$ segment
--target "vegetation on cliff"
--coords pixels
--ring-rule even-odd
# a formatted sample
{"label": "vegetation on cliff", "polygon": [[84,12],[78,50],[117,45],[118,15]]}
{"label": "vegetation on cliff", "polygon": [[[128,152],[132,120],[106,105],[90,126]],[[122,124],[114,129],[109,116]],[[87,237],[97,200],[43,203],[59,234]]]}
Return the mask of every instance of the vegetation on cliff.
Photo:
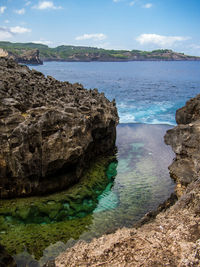
{"label": "vegetation on cliff", "polygon": [[46,61],[108,61],[137,61],[154,60],[156,61],[161,60],[168,61],[173,60],[177,61],[182,60],[200,60],[200,57],[191,56],[185,55],[182,53],[178,53],[168,49],[160,49],[152,51],[128,50],[108,50],[100,48],[78,46],[64,45],[53,48],[48,47],[47,45],[31,43],[20,43],[0,42],[0,48],[1,48],[20,57],[26,51],[36,49],[39,51],[41,60]]}

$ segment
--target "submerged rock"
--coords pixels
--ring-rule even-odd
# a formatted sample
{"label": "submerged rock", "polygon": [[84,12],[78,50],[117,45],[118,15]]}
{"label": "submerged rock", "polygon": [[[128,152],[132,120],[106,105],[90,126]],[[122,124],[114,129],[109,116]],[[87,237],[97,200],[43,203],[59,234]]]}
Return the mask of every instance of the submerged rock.
{"label": "submerged rock", "polygon": [[111,102],[105,98],[104,94],[100,94],[97,89],[91,90],[85,90],[81,84],[71,84],[68,82],[60,82],[49,76],[46,77],[41,73],[35,70],[30,71],[28,67],[19,65],[11,60],[0,58],[0,157],[0,198],[7,198],[54,192],[66,188],[75,183],[79,180],[84,170],[92,159],[98,155],[102,155],[110,152],[115,148],[116,130],[116,126],[118,122],[118,116],[115,101]]}

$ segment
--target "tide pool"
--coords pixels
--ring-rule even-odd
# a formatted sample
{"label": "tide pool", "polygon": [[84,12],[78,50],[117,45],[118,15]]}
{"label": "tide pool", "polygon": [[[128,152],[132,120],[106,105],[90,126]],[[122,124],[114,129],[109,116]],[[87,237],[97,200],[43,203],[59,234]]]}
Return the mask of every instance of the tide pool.
{"label": "tide pool", "polygon": [[[20,266],[25,263],[29,264],[34,262],[35,266],[42,266],[47,260],[57,256],[61,252],[79,240],[84,240],[88,241],[103,234],[112,232],[121,227],[130,227],[148,212],[154,209],[161,203],[167,199],[174,190],[174,182],[170,179],[167,167],[171,162],[174,155],[169,147],[164,144],[163,137],[165,133],[171,126],[167,125],[125,124],[120,124],[117,128],[117,149],[116,154],[106,159],[98,159],[85,174],[84,178],[80,183],[66,191],[61,192],[53,195],[41,197],[35,197],[26,199],[1,201],[0,213],[1,223],[0,236],[1,242],[15,258]],[[8,209],[6,212],[6,204]]]}

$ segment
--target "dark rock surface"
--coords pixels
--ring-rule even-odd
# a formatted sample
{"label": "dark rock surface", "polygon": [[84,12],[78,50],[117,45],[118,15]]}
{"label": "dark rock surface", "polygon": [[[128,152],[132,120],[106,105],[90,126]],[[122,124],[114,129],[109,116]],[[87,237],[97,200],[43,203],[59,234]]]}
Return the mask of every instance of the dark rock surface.
{"label": "dark rock surface", "polygon": [[49,76],[47,78],[41,73],[37,71],[28,69],[28,67],[19,65],[12,60],[1,58],[0,61],[0,173],[0,197],[4,198],[40,194],[51,192],[66,188],[78,181],[87,165],[90,160],[96,156],[109,152],[114,149],[116,136],[116,126],[118,122],[118,116],[115,101],[111,102],[105,98],[103,93],[99,94],[97,89],[91,90],[85,90],[81,84],[71,84],[68,82],[60,82]]}
{"label": "dark rock surface", "polygon": [[0,266],[3,267],[15,267],[17,266],[14,260],[7,252],[4,248],[4,247],[0,245]]}
{"label": "dark rock surface", "polygon": [[39,56],[39,51],[38,49],[34,49],[32,50],[27,50],[23,52],[20,56],[15,55],[14,59],[19,63],[29,64],[38,65],[44,64],[43,63]]}
{"label": "dark rock surface", "polygon": [[38,49],[24,50],[20,51],[20,54],[15,52],[6,51],[5,49],[1,49],[0,47],[0,58],[3,57],[15,60],[16,62],[21,63],[28,64],[39,65],[43,64],[42,60],[41,60],[39,55],[39,51]]}
{"label": "dark rock surface", "polygon": [[190,183],[198,178],[200,173],[200,136],[200,94],[188,101],[185,106],[176,111],[176,116],[177,126],[170,130],[168,130],[165,136],[165,140],[166,144],[171,145],[173,150],[176,154],[176,157],[173,162],[169,167],[171,176],[177,181],[177,193],[181,195],[184,188]]}

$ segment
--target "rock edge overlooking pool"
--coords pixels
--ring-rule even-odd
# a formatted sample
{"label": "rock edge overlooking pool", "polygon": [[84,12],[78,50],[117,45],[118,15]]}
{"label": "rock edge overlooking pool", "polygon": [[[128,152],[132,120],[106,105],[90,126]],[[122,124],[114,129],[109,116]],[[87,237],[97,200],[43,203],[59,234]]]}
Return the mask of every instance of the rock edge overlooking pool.
{"label": "rock edge overlooking pool", "polygon": [[19,65],[12,60],[1,58],[0,63],[0,157],[0,194],[1,198],[6,198],[39,194],[50,192],[54,192],[68,187],[78,181],[90,161],[98,155],[102,155],[110,152],[115,148],[116,130],[116,126],[118,123],[118,116],[115,101],[110,102],[103,93],[99,93],[97,89],[91,90],[85,90],[81,84],[71,84],[68,82],[61,82],[49,76],[46,77],[41,73],[35,70],[31,70],[25,66]]}
{"label": "rock edge overlooking pool", "polygon": [[[56,258],[55,263],[47,266],[65,267],[63,266],[77,267],[93,266],[118,267],[137,267],[141,266],[145,267],[154,266],[177,266],[181,267],[200,266],[200,180],[199,176],[200,164],[200,157],[199,153],[200,145],[200,94],[186,103],[186,106],[178,110],[176,114],[177,126],[167,132],[165,136],[165,142],[170,145],[177,155],[169,169],[172,176],[177,181],[177,187],[176,192],[178,197],[178,201],[170,207],[170,198],[164,205],[164,209],[159,207],[157,212],[151,212],[146,215],[136,227],[130,229],[124,228],[119,230],[113,234],[105,235],[88,243],[81,241]],[[159,209],[162,212],[158,213]]]}
{"label": "rock edge overlooking pool", "polygon": [[165,136],[165,140],[166,144],[170,145],[175,153],[176,153],[176,157],[172,164],[169,167],[171,177],[175,179],[177,184],[177,189],[176,187],[177,195],[181,196],[185,188],[189,184],[194,181],[199,177],[200,173],[200,118],[200,95],[198,95],[187,102],[185,106],[177,110],[176,115],[177,126],[170,130],[168,130]]}

